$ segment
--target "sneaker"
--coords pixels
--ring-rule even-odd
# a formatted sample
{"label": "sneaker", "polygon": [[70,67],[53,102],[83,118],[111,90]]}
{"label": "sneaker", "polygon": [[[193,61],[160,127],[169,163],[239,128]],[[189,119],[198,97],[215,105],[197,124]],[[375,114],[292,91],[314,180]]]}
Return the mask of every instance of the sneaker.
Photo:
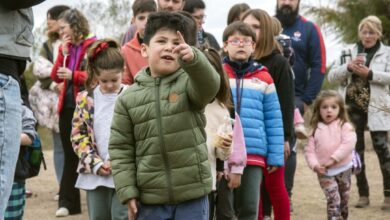
{"label": "sneaker", "polygon": [[56,212],[56,214],[55,212],[56,217],[65,217],[69,215],[69,211],[68,209],[64,207],[60,207]]}
{"label": "sneaker", "polygon": [[308,133],[307,135],[306,129],[302,123],[298,124],[297,123],[294,127],[296,136],[298,139],[307,139],[308,137]]}
{"label": "sneaker", "polygon": [[52,198],[56,201],[60,200],[59,199],[59,193],[58,193]]}
{"label": "sneaker", "polygon": [[263,220],[272,220],[272,218],[271,217],[266,215],[267,216],[263,216]]}
{"label": "sneaker", "polygon": [[365,196],[361,196],[358,201],[356,205],[355,204],[355,208],[364,208],[368,206],[369,204],[369,198]]}
{"label": "sneaker", "polygon": [[385,197],[385,198],[382,204],[381,209],[385,211],[390,211],[390,197]]}
{"label": "sneaker", "polygon": [[26,198],[30,198],[33,194],[32,191],[28,190],[25,191],[25,196]]}

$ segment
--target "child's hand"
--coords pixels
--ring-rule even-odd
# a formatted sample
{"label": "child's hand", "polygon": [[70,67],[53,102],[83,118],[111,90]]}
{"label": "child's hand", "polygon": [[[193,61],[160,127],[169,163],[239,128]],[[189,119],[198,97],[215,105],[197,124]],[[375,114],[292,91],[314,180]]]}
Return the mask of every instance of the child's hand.
{"label": "child's hand", "polygon": [[280,167],[274,166],[267,166],[267,172],[270,173],[274,172]]}
{"label": "child's hand", "polygon": [[224,177],[225,173],[221,171],[218,171],[217,174],[217,181],[219,181],[223,178],[221,177]]}
{"label": "child's hand", "polygon": [[172,52],[178,54],[179,58],[180,59],[184,62],[192,62],[195,56],[192,49],[185,41],[182,35],[178,30],[177,33],[179,40],[179,45],[174,48]]}
{"label": "child's hand", "polygon": [[241,174],[230,173],[228,176],[228,186],[230,189],[234,189],[239,187],[241,183]]}
{"label": "child's hand", "polygon": [[336,162],[337,161],[332,158],[330,158],[323,166],[323,167],[328,168],[332,166],[336,163]]}
{"label": "child's hand", "polygon": [[128,210],[128,220],[135,220],[136,218],[136,214],[138,210],[137,209],[137,200],[135,199],[131,199],[127,202]]}
{"label": "child's hand", "polygon": [[31,138],[25,133],[21,133],[20,140],[21,140],[21,144],[19,145],[25,145],[23,146],[30,145],[32,144],[32,142]]}
{"label": "child's hand", "polygon": [[318,165],[314,167],[314,171],[319,174],[323,174],[322,175],[326,173],[326,168],[324,166],[320,166]]}
{"label": "child's hand", "polygon": [[69,69],[65,67],[59,67],[57,73],[59,79],[67,79],[71,80],[72,78],[72,71]]}
{"label": "child's hand", "polygon": [[106,168],[102,166],[98,169],[97,173],[98,175],[103,176],[109,176],[111,174],[111,170]]}
{"label": "child's hand", "polygon": [[285,162],[287,160],[291,153],[290,146],[288,141],[285,141],[284,144],[284,158]]}
{"label": "child's hand", "polygon": [[62,43],[61,48],[62,46],[62,52],[64,56],[69,54],[69,46],[71,43],[71,36],[67,35],[63,35],[65,36],[62,36]]}
{"label": "child's hand", "polygon": [[64,83],[62,82],[60,83],[58,83],[55,87],[54,89],[57,94],[60,94],[62,91],[64,87]]}
{"label": "child's hand", "polygon": [[102,166],[98,169],[98,172],[97,170],[98,175],[103,176],[107,176],[111,175],[111,166],[110,161],[105,161]]}
{"label": "child's hand", "polygon": [[228,137],[223,137],[223,142],[222,143],[224,147],[231,147],[232,141],[233,136],[232,135],[228,135]]}

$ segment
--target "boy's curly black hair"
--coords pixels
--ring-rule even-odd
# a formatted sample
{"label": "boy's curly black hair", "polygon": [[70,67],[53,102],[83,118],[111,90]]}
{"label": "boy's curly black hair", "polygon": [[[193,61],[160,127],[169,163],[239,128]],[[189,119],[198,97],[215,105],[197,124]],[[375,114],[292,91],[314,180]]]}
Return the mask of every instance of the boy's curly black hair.
{"label": "boy's curly black hair", "polygon": [[149,45],[151,39],[159,30],[163,29],[167,30],[171,30],[175,32],[180,31],[183,36],[184,39],[187,43],[191,38],[191,32],[188,27],[189,26],[187,18],[180,14],[175,12],[169,12],[161,11],[163,12],[158,12],[150,14],[145,28],[144,44]]}

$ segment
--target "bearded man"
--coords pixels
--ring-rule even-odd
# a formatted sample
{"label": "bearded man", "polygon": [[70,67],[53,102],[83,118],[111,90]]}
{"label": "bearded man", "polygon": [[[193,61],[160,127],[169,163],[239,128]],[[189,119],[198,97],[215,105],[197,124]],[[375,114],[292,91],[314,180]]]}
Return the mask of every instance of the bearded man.
{"label": "bearded man", "polygon": [[[277,0],[276,15],[275,15],[281,23],[283,28],[283,33],[291,38],[293,48],[295,55],[295,62],[293,68],[295,76],[295,106],[298,107],[302,115],[304,114],[321,89],[325,74],[326,68],[326,55],[324,41],[320,30],[317,25],[303,17],[299,13],[300,0]],[[296,157],[295,140],[291,140],[290,146],[294,146],[290,155],[286,162],[285,177],[285,183],[290,199],[291,199],[294,177],[296,166]]]}

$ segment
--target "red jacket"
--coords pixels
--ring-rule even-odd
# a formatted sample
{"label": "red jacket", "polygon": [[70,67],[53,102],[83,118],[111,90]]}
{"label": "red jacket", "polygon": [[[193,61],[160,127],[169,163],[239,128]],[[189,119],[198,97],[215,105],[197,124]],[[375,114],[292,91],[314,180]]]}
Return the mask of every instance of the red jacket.
{"label": "red jacket", "polygon": [[135,75],[144,67],[148,66],[147,58],[141,56],[141,45],[139,42],[138,37],[138,33],[134,35],[133,39],[125,44],[122,48],[122,52],[125,62],[124,74],[123,76],[122,83],[131,85],[132,83],[133,85]]}
{"label": "red jacket", "polygon": [[[73,95],[75,101],[77,95],[80,90],[80,87],[83,87],[88,75],[85,69],[86,65],[82,66],[83,62],[87,52],[87,50],[92,43],[96,41],[96,37],[90,37],[81,42],[81,52],[79,52],[77,57],[68,56],[66,59],[66,67],[70,68],[69,67],[70,60],[76,59],[76,62],[74,68],[72,80],[73,84]],[[62,47],[60,47],[58,55],[55,63],[52,69],[51,76],[52,80],[58,83],[64,82],[64,86],[59,97],[58,106],[58,112],[61,113],[64,103],[64,98],[66,93],[67,87],[67,81],[62,79],[58,78],[57,73],[58,69],[63,66],[64,56],[62,52]]]}

